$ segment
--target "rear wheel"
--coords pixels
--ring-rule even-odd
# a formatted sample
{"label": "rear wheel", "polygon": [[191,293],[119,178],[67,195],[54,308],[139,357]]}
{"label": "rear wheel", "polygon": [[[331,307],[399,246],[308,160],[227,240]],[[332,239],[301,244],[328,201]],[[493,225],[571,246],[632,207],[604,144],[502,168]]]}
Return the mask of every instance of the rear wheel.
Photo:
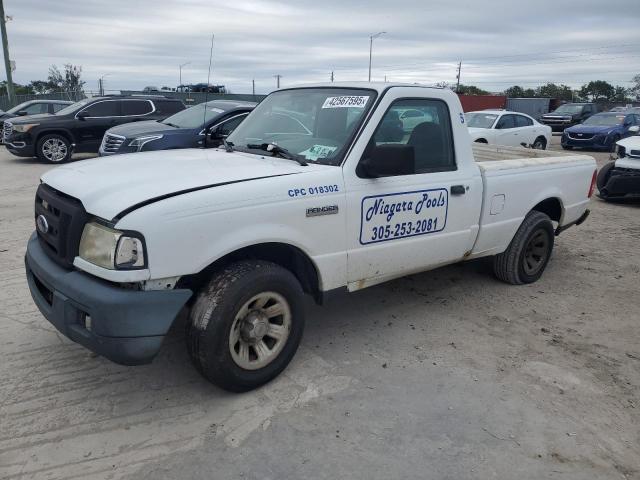
{"label": "rear wheel", "polygon": [[187,328],[187,345],[190,356],[197,369],[209,380],[224,389],[236,392],[248,391],[268,382],[284,370],[294,355],[301,339],[304,326],[303,292],[298,280],[291,272],[273,263],[261,261],[245,261],[232,264],[216,274],[198,295],[191,312]]}
{"label": "rear wheel", "polygon": [[474,141],[477,143],[487,144],[488,143],[486,139],[482,138],[480,138]]}
{"label": "rear wheel", "polygon": [[536,211],[531,211],[527,215],[515,235],[506,251],[494,257],[494,273],[502,281],[516,285],[536,282],[540,278],[551,256],[554,242],[554,231],[552,222],[546,214]]}
{"label": "rear wheel", "polygon": [[562,145],[562,148],[565,150],[573,150],[573,147],[571,146],[566,145]]}
{"label": "rear wheel", "polygon": [[537,137],[532,146],[533,149],[545,150],[547,145],[547,140],[543,137]]}
{"label": "rear wheel", "polygon": [[37,148],[36,152],[39,159],[50,163],[63,163],[69,160],[71,156],[71,145],[68,139],[62,135],[54,134],[48,134],[40,138],[37,144]]}

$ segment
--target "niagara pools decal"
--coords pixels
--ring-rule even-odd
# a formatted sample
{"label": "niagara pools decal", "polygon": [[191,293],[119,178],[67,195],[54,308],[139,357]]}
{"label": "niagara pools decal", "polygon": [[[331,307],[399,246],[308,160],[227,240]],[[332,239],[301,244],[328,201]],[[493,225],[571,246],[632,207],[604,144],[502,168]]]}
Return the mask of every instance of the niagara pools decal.
{"label": "niagara pools decal", "polygon": [[361,216],[360,243],[363,245],[433,233],[443,231],[446,225],[448,209],[448,192],[445,188],[394,193],[363,197],[361,204]]}

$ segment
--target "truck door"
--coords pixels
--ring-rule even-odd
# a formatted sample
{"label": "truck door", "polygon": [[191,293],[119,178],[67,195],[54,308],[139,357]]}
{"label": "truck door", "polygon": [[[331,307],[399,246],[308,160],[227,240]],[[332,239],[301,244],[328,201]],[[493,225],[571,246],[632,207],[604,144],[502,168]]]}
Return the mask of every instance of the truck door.
{"label": "truck door", "polygon": [[[386,280],[463,259],[466,252],[471,249],[477,233],[482,199],[482,185],[479,170],[473,161],[471,146],[461,112],[453,112],[456,124],[452,129],[452,118],[444,93],[434,91],[435,98],[405,98],[400,94],[404,91],[415,94],[415,89],[395,88],[397,94],[388,93],[380,102],[358,142],[345,164],[344,171],[348,207],[347,230],[348,283],[351,291]],[[362,169],[362,165],[377,146],[390,144],[409,147],[413,151],[415,170],[406,174],[369,179]],[[402,135],[389,135],[384,126],[389,123],[388,118],[398,118],[398,112],[409,109],[421,110],[424,119]],[[455,151],[454,132],[468,143],[459,154]]]}

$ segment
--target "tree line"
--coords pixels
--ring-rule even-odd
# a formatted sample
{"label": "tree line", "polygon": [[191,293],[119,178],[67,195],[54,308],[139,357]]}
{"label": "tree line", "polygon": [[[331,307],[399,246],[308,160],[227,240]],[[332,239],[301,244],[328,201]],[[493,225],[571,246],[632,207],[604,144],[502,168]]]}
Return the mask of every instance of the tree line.
{"label": "tree line", "polygon": [[[574,90],[569,85],[550,83],[534,88],[526,88],[516,85],[509,87],[500,93],[511,98],[553,98],[568,101],[587,101],[630,102],[640,97],[640,74],[634,76],[632,80],[633,84],[629,89],[618,85],[615,86],[604,80],[597,80],[591,81]],[[456,92],[463,94],[472,95],[491,95],[492,93],[473,85],[460,85]],[[441,86],[448,86],[456,91],[456,87],[446,84],[441,84]]]}
{"label": "tree line", "polygon": [[[65,64],[62,69],[55,65],[51,65],[48,72],[48,76],[46,80],[34,80],[26,85],[22,85],[14,83],[14,91],[16,95],[42,94],[56,92],[82,92],[86,83],[82,78],[82,67],[70,64]],[[3,94],[7,94],[7,82],[3,80],[0,84],[0,90]]]}

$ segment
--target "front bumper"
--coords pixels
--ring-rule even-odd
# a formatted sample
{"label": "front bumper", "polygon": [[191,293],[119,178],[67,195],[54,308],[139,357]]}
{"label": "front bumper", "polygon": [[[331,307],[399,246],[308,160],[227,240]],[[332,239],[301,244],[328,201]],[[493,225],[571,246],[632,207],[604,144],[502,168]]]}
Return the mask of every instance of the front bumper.
{"label": "front bumper", "polygon": [[35,156],[35,148],[31,136],[27,134],[14,134],[3,140],[3,143],[9,152],[17,156],[24,157],[31,157]]}
{"label": "front bumper", "polygon": [[39,243],[34,233],[28,243],[25,261],[27,280],[32,297],[44,317],[64,335],[92,351],[117,363],[127,365],[149,364],[158,352],[165,336],[178,313],[192,295],[191,290],[185,289],[154,291],[145,291],[124,289],[76,270],[68,270],[51,261]]}
{"label": "front bumper", "polygon": [[570,120],[551,119],[542,117],[539,122],[552,128],[552,131],[562,131],[567,128],[573,126],[578,123],[572,119]]}
{"label": "front bumper", "polygon": [[585,148],[595,150],[610,150],[613,145],[613,136],[605,135],[596,135],[589,139],[583,140],[570,138],[566,133],[563,133],[561,140],[561,145],[564,147]]}
{"label": "front bumper", "polygon": [[[622,197],[626,195],[640,195],[640,170],[614,167],[610,172],[609,178],[603,189],[606,197],[608,198],[615,197]],[[601,191],[601,196],[603,195],[603,191]]]}

